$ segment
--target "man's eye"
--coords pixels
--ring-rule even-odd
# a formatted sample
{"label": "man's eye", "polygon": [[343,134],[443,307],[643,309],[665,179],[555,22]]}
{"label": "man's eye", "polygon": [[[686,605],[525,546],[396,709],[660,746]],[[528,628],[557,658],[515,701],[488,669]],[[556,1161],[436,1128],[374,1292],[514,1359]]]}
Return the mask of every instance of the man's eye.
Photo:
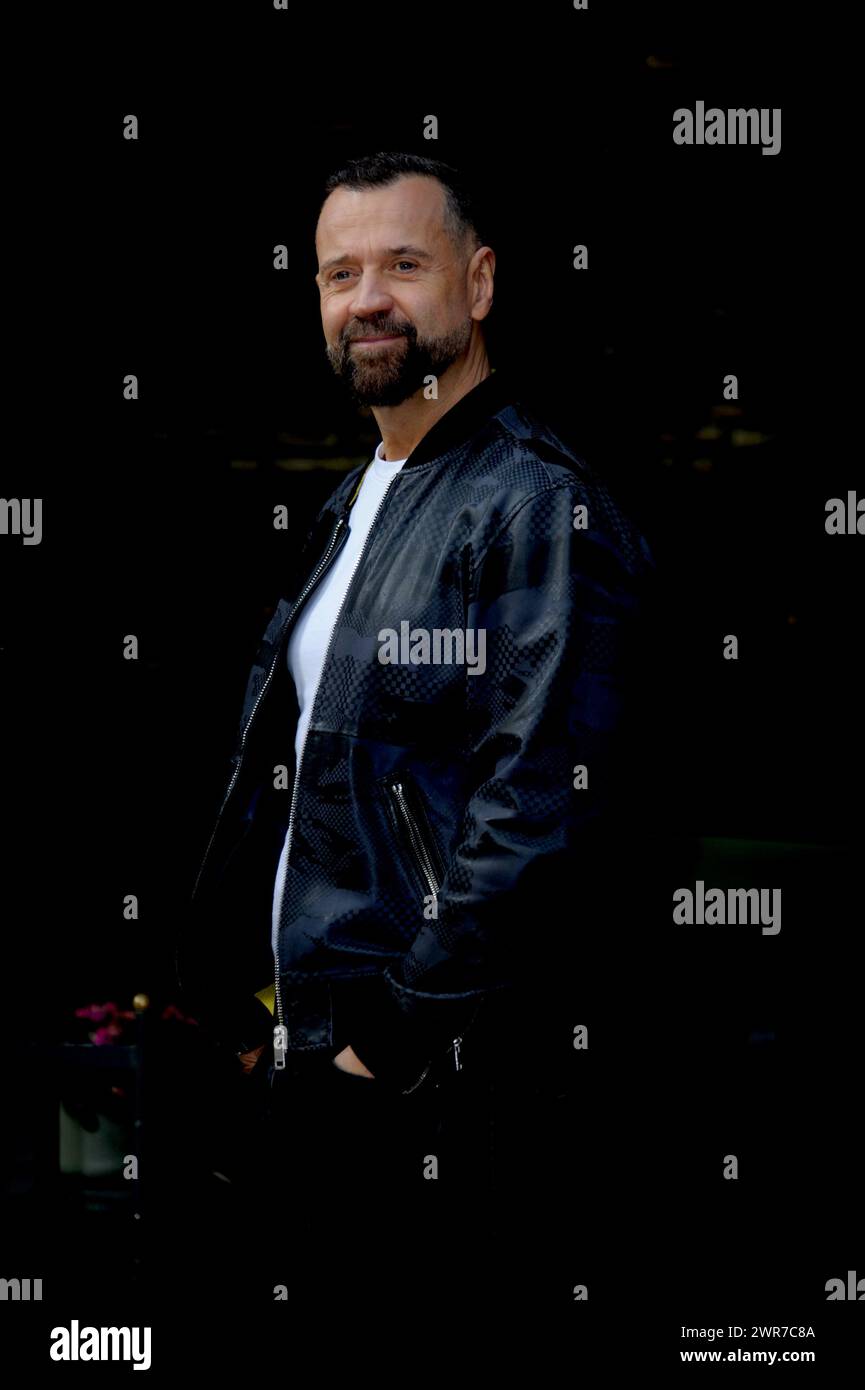
{"label": "man's eye", "polygon": [[[337,278],[344,274],[351,274],[351,272],[345,269],[333,272],[330,276],[330,281],[333,282],[335,281],[341,283]],[[399,267],[407,267],[412,270],[417,268],[417,263],[407,260],[403,260],[395,264]]]}

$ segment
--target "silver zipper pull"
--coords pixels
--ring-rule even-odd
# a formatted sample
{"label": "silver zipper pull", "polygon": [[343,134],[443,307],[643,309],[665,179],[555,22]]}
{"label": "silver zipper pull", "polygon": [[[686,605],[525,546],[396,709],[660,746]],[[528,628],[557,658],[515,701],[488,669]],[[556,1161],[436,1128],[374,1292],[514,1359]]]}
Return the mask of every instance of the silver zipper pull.
{"label": "silver zipper pull", "polygon": [[286,1054],[288,1038],[287,1026],[280,1024],[274,1027],[274,1068],[277,1070],[284,1069],[286,1064]]}
{"label": "silver zipper pull", "polygon": [[454,1055],[455,1069],[457,1071],[462,1070],[459,1055],[460,1047],[462,1039],[461,1035],[454,1039],[452,1045]]}

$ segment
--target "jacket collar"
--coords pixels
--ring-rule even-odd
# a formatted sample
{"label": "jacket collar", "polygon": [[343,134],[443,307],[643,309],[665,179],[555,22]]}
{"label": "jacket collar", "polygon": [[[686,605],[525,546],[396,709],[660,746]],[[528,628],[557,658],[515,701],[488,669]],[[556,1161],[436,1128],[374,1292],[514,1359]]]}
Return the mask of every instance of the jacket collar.
{"label": "jacket collar", "polygon": [[[501,368],[493,368],[491,374],[469,391],[441,416],[422,438],[407,458],[401,471],[429,462],[468,441],[480,430],[485,423],[507,405],[516,402],[518,398],[510,374]],[[340,514],[345,518],[353,505],[372,459],[361,470],[349,495],[337,505],[332,498],[325,515],[332,519],[332,514]]]}
{"label": "jacket collar", "polygon": [[502,368],[498,368],[463,396],[436,421],[411,452],[403,466],[403,470],[425,463],[465,443],[490,419],[504,407],[517,399],[512,385]]}

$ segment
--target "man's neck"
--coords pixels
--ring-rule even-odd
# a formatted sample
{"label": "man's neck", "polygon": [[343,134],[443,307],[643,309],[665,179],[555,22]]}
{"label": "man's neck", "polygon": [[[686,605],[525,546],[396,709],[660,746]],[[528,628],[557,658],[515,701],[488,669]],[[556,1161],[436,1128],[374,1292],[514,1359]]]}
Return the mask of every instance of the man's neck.
{"label": "man's neck", "polygon": [[425,399],[422,389],[396,407],[373,407],[372,412],[382,436],[380,456],[385,462],[406,459],[435,423],[465,395],[492,373],[488,358],[484,356],[473,364],[466,364],[458,376],[454,376],[456,365],[452,366],[439,380],[439,399]]}

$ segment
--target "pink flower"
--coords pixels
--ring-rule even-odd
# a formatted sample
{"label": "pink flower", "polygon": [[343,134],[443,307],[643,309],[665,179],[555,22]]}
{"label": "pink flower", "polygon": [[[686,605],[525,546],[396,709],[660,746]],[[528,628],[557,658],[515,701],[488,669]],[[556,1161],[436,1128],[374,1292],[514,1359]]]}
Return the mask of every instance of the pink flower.
{"label": "pink flower", "polygon": [[82,1018],[95,1022],[102,1022],[108,1015],[106,1006],[94,1005],[79,1008],[74,1011],[75,1017]]}
{"label": "pink flower", "polygon": [[91,1040],[96,1045],[103,1045],[111,1043],[115,1041],[122,1036],[122,1030],[118,1025],[111,1023],[88,1034]]}

